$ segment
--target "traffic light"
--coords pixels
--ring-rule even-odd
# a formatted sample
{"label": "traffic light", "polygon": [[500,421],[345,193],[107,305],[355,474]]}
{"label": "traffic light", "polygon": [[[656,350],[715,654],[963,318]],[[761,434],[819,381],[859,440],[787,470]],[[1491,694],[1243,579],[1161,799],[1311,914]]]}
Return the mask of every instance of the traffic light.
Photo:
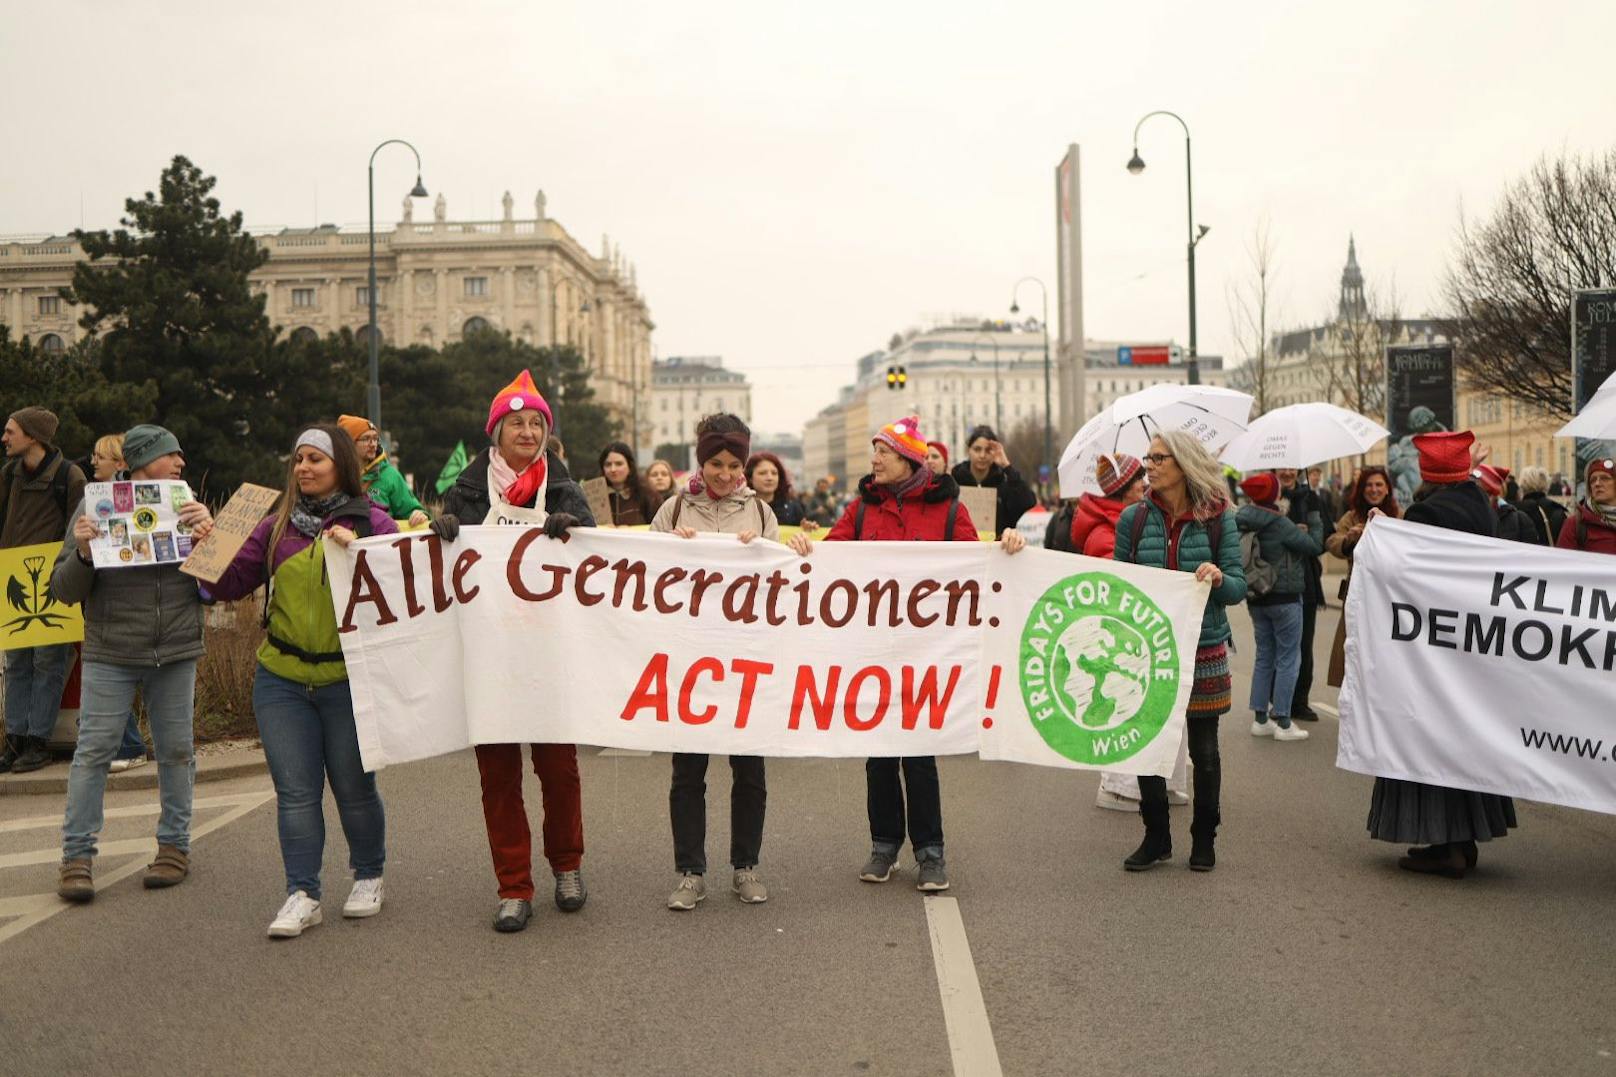
{"label": "traffic light", "polygon": [[886,382],[889,390],[901,390],[905,388],[907,383],[907,376],[905,367],[901,366],[889,366],[886,375]]}

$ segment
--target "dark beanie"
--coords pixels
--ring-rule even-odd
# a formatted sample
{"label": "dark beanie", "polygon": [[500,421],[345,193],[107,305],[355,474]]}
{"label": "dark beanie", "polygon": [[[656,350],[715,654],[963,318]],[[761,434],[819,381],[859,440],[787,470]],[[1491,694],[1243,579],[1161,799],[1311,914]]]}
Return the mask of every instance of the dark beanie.
{"label": "dark beanie", "polygon": [[176,436],[165,428],[151,424],[143,424],[132,428],[124,435],[123,456],[129,470],[134,471],[144,467],[160,457],[182,451]]}
{"label": "dark beanie", "polygon": [[52,412],[42,407],[30,406],[15,411],[10,417],[25,434],[37,441],[47,444],[52,443],[59,425],[58,417]]}

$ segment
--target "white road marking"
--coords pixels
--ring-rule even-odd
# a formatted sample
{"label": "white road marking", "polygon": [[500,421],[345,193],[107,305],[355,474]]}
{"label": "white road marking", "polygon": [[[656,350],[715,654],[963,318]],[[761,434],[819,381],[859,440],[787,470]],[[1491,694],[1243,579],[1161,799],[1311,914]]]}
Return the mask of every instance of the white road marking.
{"label": "white road marking", "polygon": [[[52,893],[0,898],[0,917],[16,917],[9,923],[0,925],[0,944],[66,910],[71,906]],[[192,842],[235,821],[275,797],[272,789],[259,792],[199,799],[193,802],[193,809],[223,807],[229,809],[199,824],[192,824],[191,835]],[[128,863],[110,870],[97,872],[95,881],[97,893],[145,869],[146,856],[138,856]],[[127,855],[131,852],[155,852],[156,843],[154,837],[101,843],[101,856]],[[60,848],[51,848],[43,860],[36,851],[0,858],[0,867],[49,862],[60,858]],[[4,825],[4,830],[15,831],[61,825],[60,814],[13,821]],[[106,813],[110,818],[158,814],[156,802],[136,807],[109,809]]]}
{"label": "white road marking", "polygon": [[932,895],[924,899],[929,932],[955,1077],[1002,1077],[1002,1071],[957,899]]}
{"label": "white road marking", "polygon": [[1334,717],[1340,718],[1339,710],[1332,705],[1320,702],[1316,702],[1311,705],[1317,710],[1322,711]]}

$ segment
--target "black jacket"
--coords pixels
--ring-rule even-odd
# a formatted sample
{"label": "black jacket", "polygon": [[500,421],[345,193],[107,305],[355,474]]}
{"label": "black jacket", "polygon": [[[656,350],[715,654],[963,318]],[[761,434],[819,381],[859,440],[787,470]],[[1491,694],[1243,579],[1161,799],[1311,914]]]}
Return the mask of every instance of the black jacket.
{"label": "black jacket", "polygon": [[[1037,496],[1014,467],[1006,468],[992,465],[987,476],[980,483],[974,478],[968,461],[954,467],[950,474],[959,487],[974,486],[997,488],[997,509],[994,533],[999,536],[1007,528],[1014,528],[1021,517],[1037,503]],[[981,521],[974,521],[981,530]]]}
{"label": "black jacket", "polygon": [[1546,544],[1539,536],[1531,518],[1514,505],[1506,501],[1501,501],[1495,505],[1498,524],[1497,537],[1513,541],[1541,545]]}
{"label": "black jacket", "polygon": [[1438,487],[1425,497],[1410,504],[1403,517],[1413,522],[1490,537],[1497,537],[1498,518],[1487,496],[1474,481],[1466,481]]}
{"label": "black jacket", "polygon": [[[1326,540],[1333,532],[1333,517],[1324,512],[1317,492],[1299,478],[1297,484],[1281,495],[1289,499],[1287,516],[1295,525],[1315,526],[1309,517],[1316,512],[1322,524],[1322,532],[1315,536],[1322,551]],[[1323,568],[1319,556],[1301,555],[1304,567],[1301,595],[1303,603],[1310,606],[1324,605],[1325,599],[1322,583]]]}
{"label": "black jacket", "polygon": [[789,498],[779,498],[770,505],[780,526],[801,526],[806,515],[803,503],[797,496]]}
{"label": "black jacket", "polygon": [[[485,449],[461,473],[444,497],[443,511],[457,516],[463,525],[481,524],[490,511],[491,505],[487,482],[490,449]],[[571,478],[564,463],[553,453],[547,453],[547,471],[544,509],[548,513],[566,513],[575,517],[585,526],[596,526],[595,521],[582,490]],[[529,509],[533,505],[515,506]]]}
{"label": "black jacket", "polygon": [[1520,500],[1518,508],[1532,523],[1541,544],[1552,546],[1556,544],[1558,536],[1568,515],[1567,509],[1544,493],[1539,491],[1527,495]]}

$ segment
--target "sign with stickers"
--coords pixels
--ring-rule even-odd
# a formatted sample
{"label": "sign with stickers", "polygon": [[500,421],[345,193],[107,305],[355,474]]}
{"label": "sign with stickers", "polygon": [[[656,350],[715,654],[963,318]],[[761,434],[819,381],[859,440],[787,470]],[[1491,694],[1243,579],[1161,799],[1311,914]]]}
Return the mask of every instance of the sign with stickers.
{"label": "sign with stickers", "polygon": [[194,498],[187,483],[176,480],[94,482],[85,487],[85,513],[98,527],[98,535],[90,544],[92,562],[97,569],[105,569],[178,563],[190,556],[194,544],[191,529],[179,519],[179,508]]}

